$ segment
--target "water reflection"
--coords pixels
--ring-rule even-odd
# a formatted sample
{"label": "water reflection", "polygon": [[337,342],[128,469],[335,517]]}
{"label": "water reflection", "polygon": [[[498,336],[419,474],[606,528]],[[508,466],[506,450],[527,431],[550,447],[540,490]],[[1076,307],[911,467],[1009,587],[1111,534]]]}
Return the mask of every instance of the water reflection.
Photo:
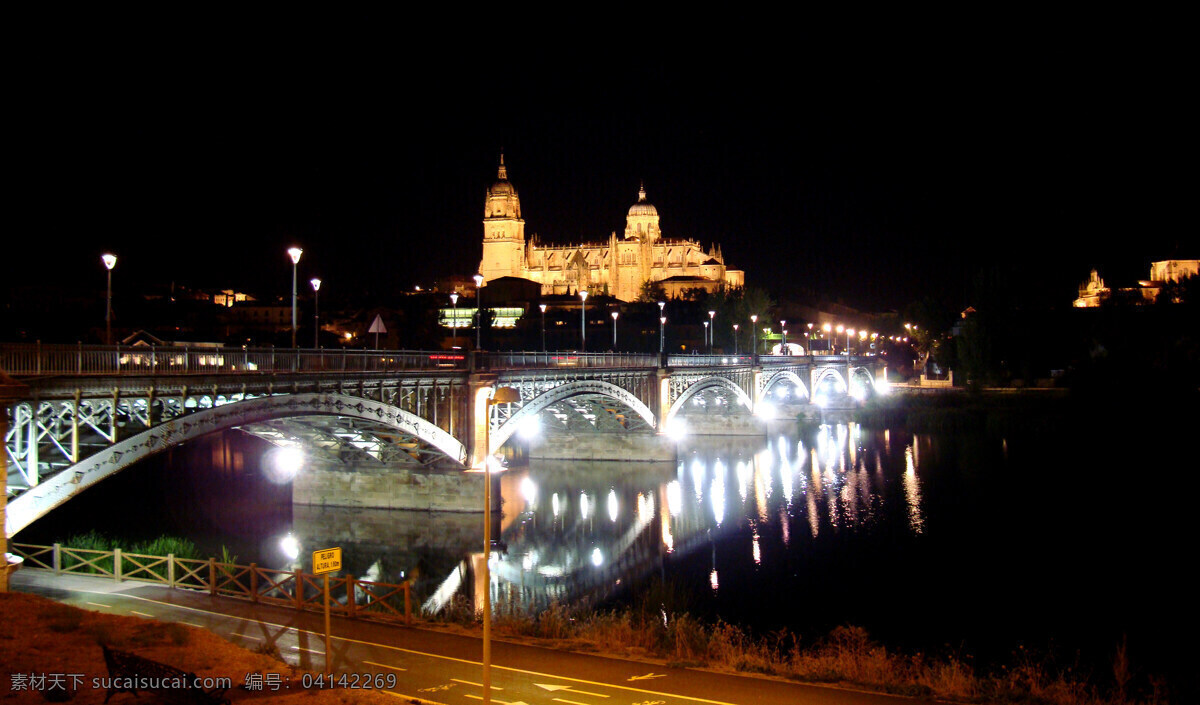
{"label": "water reflection", "polygon": [[[866,433],[855,425],[828,425],[802,439],[794,432],[759,438],[692,438],[682,443],[675,463],[531,461],[528,467],[511,468],[498,479],[502,507],[493,530],[501,548],[491,555],[492,597],[497,609],[536,610],[556,601],[606,597],[618,586],[668,568],[666,561],[712,560],[693,589],[711,592],[754,579],[753,573],[777,557],[804,550],[824,532],[853,532],[892,516],[904,517],[906,530],[916,535],[924,531],[916,443],[904,443],[904,457],[892,458],[888,449],[896,440],[883,433]],[[395,581],[409,575],[428,609],[439,609],[457,593],[472,592],[474,568],[481,560],[479,515],[296,507],[294,532],[302,546],[344,545],[347,567],[359,577]],[[743,570],[724,569],[718,580],[717,544],[723,559],[746,566]]]}

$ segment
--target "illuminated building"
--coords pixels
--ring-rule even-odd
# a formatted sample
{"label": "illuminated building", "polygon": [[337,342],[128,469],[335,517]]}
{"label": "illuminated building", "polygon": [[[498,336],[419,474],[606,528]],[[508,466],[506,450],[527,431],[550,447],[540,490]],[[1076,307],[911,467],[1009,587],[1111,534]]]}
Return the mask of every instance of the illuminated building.
{"label": "illuminated building", "polygon": [[488,282],[503,277],[516,277],[537,282],[543,295],[572,294],[584,289],[594,294],[607,294],[623,301],[637,300],[646,282],[659,283],[667,296],[675,297],[690,289],[710,291],[744,286],[744,271],[727,269],[719,245],[705,251],[699,242],[692,240],[670,240],[663,237],[657,208],[647,201],[644,187],[639,189],[638,201],[628,210],[623,238],[614,231],[606,242],[594,242],[575,245],[552,245],[540,243],[536,236],[527,241],[517,191],[508,179],[502,155],[497,178],[486,193],[482,256],[479,271]]}

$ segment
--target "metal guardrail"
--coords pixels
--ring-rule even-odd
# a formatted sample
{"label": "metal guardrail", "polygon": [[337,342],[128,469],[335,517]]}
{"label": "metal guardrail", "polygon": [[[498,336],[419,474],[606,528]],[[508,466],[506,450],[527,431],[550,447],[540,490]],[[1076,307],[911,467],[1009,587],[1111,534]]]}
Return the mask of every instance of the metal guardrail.
{"label": "metal guardrail", "polygon": [[660,358],[655,354],[629,353],[592,353],[568,351],[557,352],[478,352],[476,361],[478,369],[497,370],[566,368],[656,368]]}
{"label": "metal guardrail", "polygon": [[14,376],[63,375],[165,375],[346,372],[379,372],[449,368],[466,369],[468,365],[467,353],[456,351],[420,351],[247,348],[236,347],[51,345],[35,344],[0,344],[0,369]]}
{"label": "metal guardrail", "polygon": [[[568,351],[540,352],[420,351],[248,348],[235,347],[59,345],[35,344],[0,344],[0,369],[13,376],[95,375],[174,375],[351,372],[385,372],[415,370],[503,370],[581,368],[656,368],[660,363],[660,355],[641,353],[595,353]],[[869,357],[836,355],[804,356],[759,355],[691,355],[666,354],[667,367],[706,367],[795,364],[799,362],[836,363],[860,363]]]}
{"label": "metal guardrail", "polygon": [[[323,578],[310,573],[263,568],[255,564],[247,565],[217,562],[213,557],[206,560],[128,553],[119,550],[78,549],[55,544],[48,546],[14,542],[10,544],[14,553],[22,557],[26,568],[42,568],[58,574],[76,574],[159,584],[174,588],[204,591],[212,595],[291,607],[300,610],[323,611]],[[329,578],[331,611],[345,617],[412,621],[412,600],[410,583],[395,584],[359,580],[351,575]]]}

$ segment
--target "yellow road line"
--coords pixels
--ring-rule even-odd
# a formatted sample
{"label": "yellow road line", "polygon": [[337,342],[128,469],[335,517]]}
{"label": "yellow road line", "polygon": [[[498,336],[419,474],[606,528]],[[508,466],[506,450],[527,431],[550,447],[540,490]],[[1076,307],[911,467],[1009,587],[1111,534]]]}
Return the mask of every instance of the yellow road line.
{"label": "yellow road line", "polygon": [[553,698],[554,701],[566,703],[570,705],[590,705],[587,703],[583,703],[575,701],[568,700],[560,698]]}
{"label": "yellow road line", "polygon": [[[460,683],[470,685],[477,687],[483,687],[481,683],[477,683],[456,678],[450,678],[450,680]],[[492,690],[502,690],[504,689],[499,687],[492,685],[494,686],[490,686]]]}
{"label": "yellow road line", "polygon": [[363,660],[362,663],[369,665],[390,669],[400,671],[407,671],[408,669],[396,666]]}

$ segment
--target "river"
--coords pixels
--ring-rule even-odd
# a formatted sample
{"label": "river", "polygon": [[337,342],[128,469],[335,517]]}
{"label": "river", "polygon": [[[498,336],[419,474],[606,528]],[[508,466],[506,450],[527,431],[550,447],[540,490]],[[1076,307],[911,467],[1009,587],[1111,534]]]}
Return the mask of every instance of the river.
{"label": "river", "polygon": [[[1197,624],[1189,567],[1193,533],[1185,513],[1195,504],[1187,490],[1194,467],[1194,445],[1182,420],[1141,424],[1127,430],[1080,420],[1051,430],[1006,436],[995,433],[915,434],[898,427],[877,430],[843,422],[804,432],[785,424],[758,438],[698,437],[681,442],[676,463],[536,461],[510,468],[498,480],[504,507],[497,521],[502,550],[493,557],[493,593],[499,609],[538,609],[553,601],[583,600],[605,607],[635,603],[655,581],[675,597],[662,608],[740,624],[760,634],[786,629],[809,643],[840,624],[860,625],[881,642],[900,649],[966,655],[983,664],[1011,662],[1023,653],[1051,654],[1059,664],[1104,670],[1121,639],[1127,637],[1135,667],[1184,673],[1183,655],[1168,646]],[[276,484],[259,471],[263,443],[232,432],[162,456],[109,480],[24,531],[16,541],[47,543],[90,528],[135,539],[170,533],[191,537],[207,553],[226,547],[242,561],[283,568],[304,561],[310,550],[341,544],[348,567],[361,577],[386,580],[413,575],[421,599],[432,608],[469,589],[471,555],[480,553],[479,515],[292,507],[289,486]]]}

